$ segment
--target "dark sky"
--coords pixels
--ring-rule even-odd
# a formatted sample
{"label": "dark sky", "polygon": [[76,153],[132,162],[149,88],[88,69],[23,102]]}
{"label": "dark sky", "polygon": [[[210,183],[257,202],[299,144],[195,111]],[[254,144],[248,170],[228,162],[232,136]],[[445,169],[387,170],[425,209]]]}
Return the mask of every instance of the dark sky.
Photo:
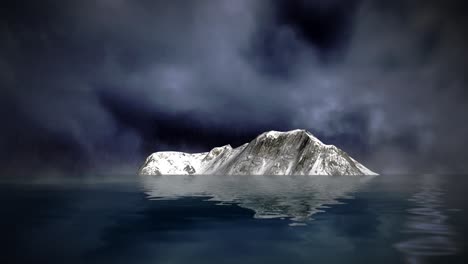
{"label": "dark sky", "polygon": [[0,163],[2,174],[69,172],[134,172],[149,153],[160,150],[205,151],[224,144],[241,145],[265,130],[308,129],[325,142],[336,144],[373,170],[383,173],[432,172],[468,172],[468,117],[468,93],[465,89],[468,83],[468,4],[462,0],[282,0],[195,0],[191,1],[149,0],[83,0],[79,1],[47,0],[5,0],[0,2],[0,111],[2,126],[0,134]]}

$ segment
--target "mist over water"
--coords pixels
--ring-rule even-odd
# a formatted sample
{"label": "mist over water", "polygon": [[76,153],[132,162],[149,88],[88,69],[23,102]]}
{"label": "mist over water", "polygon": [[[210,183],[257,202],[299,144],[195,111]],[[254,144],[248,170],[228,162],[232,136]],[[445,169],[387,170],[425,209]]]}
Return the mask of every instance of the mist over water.
{"label": "mist over water", "polygon": [[312,262],[323,263],[467,263],[467,207],[463,194],[464,176],[419,175],[363,177],[258,176],[196,175],[198,176],[102,177],[86,176],[80,179],[52,178],[32,183],[19,180],[0,183],[0,205],[2,209],[0,246],[3,252],[0,256],[0,263],[228,263],[308,263]]}

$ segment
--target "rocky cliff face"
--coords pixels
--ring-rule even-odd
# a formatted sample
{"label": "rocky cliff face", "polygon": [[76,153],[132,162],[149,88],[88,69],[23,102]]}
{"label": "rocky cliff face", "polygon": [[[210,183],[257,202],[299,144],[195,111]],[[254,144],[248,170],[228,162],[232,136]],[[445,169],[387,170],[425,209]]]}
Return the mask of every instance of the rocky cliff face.
{"label": "rocky cliff face", "polygon": [[332,145],[326,145],[316,138],[309,132],[303,130],[295,130],[287,132],[270,131],[260,135],[252,141],[237,148],[233,148],[229,145],[212,149],[210,152],[193,154],[178,152],[157,152],[148,157],[140,171],[141,175],[191,174],[250,175],[375,175],[375,173],[368,169],[341,150]]}

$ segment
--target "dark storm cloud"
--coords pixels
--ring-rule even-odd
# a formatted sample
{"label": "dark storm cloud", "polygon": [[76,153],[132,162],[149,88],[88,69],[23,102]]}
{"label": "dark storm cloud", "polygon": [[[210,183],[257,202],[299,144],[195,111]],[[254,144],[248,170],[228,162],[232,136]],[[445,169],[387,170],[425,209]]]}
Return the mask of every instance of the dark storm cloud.
{"label": "dark storm cloud", "polygon": [[[362,89],[373,89],[368,98],[359,98],[366,101],[360,103],[375,106],[370,109],[369,129],[372,141],[378,146],[373,156],[380,159],[380,153],[388,153],[393,156],[399,156],[406,161],[399,162],[417,170],[425,167],[432,171],[437,167],[448,167],[453,171],[466,171],[465,161],[466,154],[464,147],[467,143],[466,138],[467,126],[463,124],[467,110],[466,69],[467,18],[464,14],[468,7],[463,1],[448,1],[443,3],[439,1],[394,1],[390,4],[384,1],[373,1],[362,6],[350,50],[343,68],[352,69],[350,78],[358,88],[349,91],[358,92]],[[407,155],[397,154],[401,152],[414,154]]]}
{"label": "dark storm cloud", "polygon": [[467,169],[464,163],[467,127],[464,123],[466,110],[466,17],[467,6],[461,1],[379,1],[253,1],[249,0],[155,1],[102,0],[98,1],[24,1],[3,1],[1,10],[0,77],[2,87],[0,108],[6,130],[0,142],[2,149],[15,155],[1,154],[5,164],[38,164],[44,167],[70,163],[85,167],[103,166],[109,168],[127,164],[133,170],[142,157],[152,151],[166,149],[197,151],[223,144],[242,144],[264,130],[277,129],[307,128],[326,140],[338,144],[375,170],[387,172],[433,170],[437,169],[461,172]]}

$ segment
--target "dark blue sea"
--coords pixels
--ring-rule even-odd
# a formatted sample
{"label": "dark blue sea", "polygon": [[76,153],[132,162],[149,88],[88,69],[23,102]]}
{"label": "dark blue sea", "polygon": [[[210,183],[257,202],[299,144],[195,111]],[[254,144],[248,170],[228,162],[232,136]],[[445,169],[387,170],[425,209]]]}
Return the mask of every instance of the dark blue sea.
{"label": "dark blue sea", "polygon": [[420,175],[357,177],[263,176],[199,176],[115,176],[90,176],[78,178],[66,177],[30,177],[0,182],[0,263],[133,263],[205,263],[387,263],[468,263],[468,196],[466,176],[434,175]]}

